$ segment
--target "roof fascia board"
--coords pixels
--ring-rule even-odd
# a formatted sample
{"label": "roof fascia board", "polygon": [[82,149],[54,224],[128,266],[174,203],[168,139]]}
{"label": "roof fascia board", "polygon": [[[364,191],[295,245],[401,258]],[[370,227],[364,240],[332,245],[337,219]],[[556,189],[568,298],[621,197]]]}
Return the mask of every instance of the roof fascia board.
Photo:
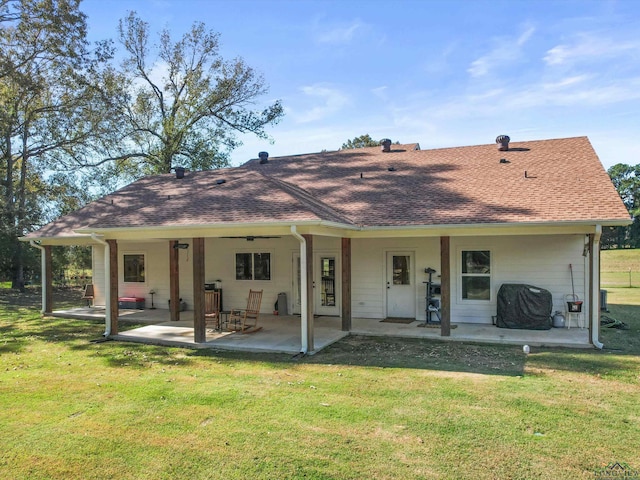
{"label": "roof fascia board", "polygon": [[309,221],[305,222],[282,222],[249,224],[245,223],[233,223],[213,225],[195,225],[191,226],[175,225],[160,227],[146,227],[106,228],[94,229],[84,228],[77,231],[88,232],[104,235],[105,238],[126,240],[147,239],[164,239],[210,237],[266,235],[290,235],[292,225],[296,225],[304,233],[310,232],[330,236],[345,236],[342,232],[346,230],[354,230],[356,227],[332,222],[320,221]]}
{"label": "roof fascia board", "polygon": [[19,237],[19,241],[26,242],[34,241],[38,242],[42,245],[61,246],[68,246],[91,245],[95,243],[89,235],[78,235],[76,236],[48,237]]}
{"label": "roof fascia board", "polygon": [[333,237],[361,238],[424,237],[455,236],[525,235],[566,234],[590,234],[595,232],[597,225],[625,226],[631,221],[615,221],[556,222],[523,224],[514,223],[496,224],[400,226],[380,227],[360,227],[324,221],[266,223],[247,224],[245,223],[189,226],[177,225],[150,228],[146,227],[98,229],[79,228],[77,236],[54,237],[20,237],[21,241],[37,240],[44,245],[86,245],[95,243],[91,238],[90,233],[95,233],[110,239],[125,240],[155,240],[182,238],[266,235],[277,235],[286,236],[290,234],[291,225],[295,225],[300,233]]}
{"label": "roof fascia board", "polygon": [[430,226],[416,227],[381,227],[371,228],[365,227],[358,231],[348,233],[349,238],[381,238],[404,237],[427,237],[450,236],[489,236],[512,235],[536,235],[559,234],[590,234],[595,232],[599,223],[594,222],[590,223],[577,222],[568,224],[559,223],[537,224],[502,224]]}

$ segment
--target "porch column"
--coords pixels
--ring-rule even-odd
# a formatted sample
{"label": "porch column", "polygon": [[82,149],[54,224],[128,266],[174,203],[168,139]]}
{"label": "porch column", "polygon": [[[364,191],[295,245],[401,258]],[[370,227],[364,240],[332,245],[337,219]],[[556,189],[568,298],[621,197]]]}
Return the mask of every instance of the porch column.
{"label": "porch column", "polygon": [[351,238],[342,238],[341,260],[342,270],[342,331],[350,331],[352,323],[351,296]]}
{"label": "porch column", "polygon": [[441,272],[441,297],[440,301],[441,326],[441,336],[450,336],[450,305],[451,296],[450,252],[450,237],[446,236],[440,237],[440,248],[441,264],[440,268]]}
{"label": "porch column", "polygon": [[108,291],[110,292],[109,299],[109,305],[106,306],[110,313],[110,335],[118,335],[118,318],[119,312],[118,299],[119,295],[118,288],[118,250],[116,240],[111,239],[106,241],[109,247],[109,280]]}
{"label": "porch column", "polygon": [[596,225],[596,233],[589,235],[590,262],[589,277],[588,312],[590,342],[596,347],[601,349],[603,346],[599,339],[600,335],[600,314],[601,316],[600,305],[600,240],[602,229],[601,225]]}
{"label": "porch column", "polygon": [[52,312],[53,308],[53,304],[52,285],[53,281],[52,266],[52,246],[46,244],[42,252],[43,258],[42,270],[41,274],[42,278],[41,280],[43,289],[43,313],[48,314]]}
{"label": "porch column", "polygon": [[204,238],[192,238],[192,244],[193,250],[192,254],[193,258],[193,287],[194,309],[194,339],[195,343],[206,343],[205,303],[204,294],[205,272]]}
{"label": "porch column", "polygon": [[179,252],[177,247],[178,241],[174,240],[169,242],[169,259],[170,269],[169,273],[170,285],[170,321],[180,321],[179,281]]}
{"label": "porch column", "polygon": [[306,295],[307,299],[307,330],[306,335],[307,349],[308,353],[314,351],[314,304],[313,300],[314,296],[314,290],[313,279],[314,281],[313,268],[314,263],[313,258],[313,235],[307,234],[303,234],[306,244],[306,258],[301,260],[306,262],[307,284],[306,292],[301,292],[302,295]]}

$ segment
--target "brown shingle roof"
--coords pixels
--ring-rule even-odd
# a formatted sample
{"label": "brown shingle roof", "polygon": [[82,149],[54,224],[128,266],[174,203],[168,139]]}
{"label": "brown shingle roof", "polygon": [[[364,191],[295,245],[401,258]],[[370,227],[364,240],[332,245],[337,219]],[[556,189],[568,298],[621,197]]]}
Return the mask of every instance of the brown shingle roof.
{"label": "brown shingle roof", "polygon": [[539,223],[592,221],[604,224],[629,220],[629,215],[586,137],[511,143],[509,151],[498,151],[496,144],[417,151],[417,144],[393,145],[387,154],[377,147],[274,158],[264,165],[253,159],[242,167],[202,172],[188,172],[182,180],[172,175],[159,175],[146,177],[73,213],[60,218],[27,236],[33,238],[71,235],[79,228],[96,229],[138,227],[221,225],[225,224],[321,221],[373,227],[515,223]]}
{"label": "brown shingle roof", "polygon": [[[439,225],[501,223],[543,223],[561,221],[586,221],[627,220],[629,216],[586,136],[565,139],[511,143],[509,151],[498,151],[496,144],[428,150],[414,150],[394,145],[391,152],[384,153],[376,147],[292,157],[273,158],[265,166],[253,161],[246,165],[274,177],[285,178],[324,202],[355,223],[368,226]],[[499,163],[503,158],[509,163]]]}

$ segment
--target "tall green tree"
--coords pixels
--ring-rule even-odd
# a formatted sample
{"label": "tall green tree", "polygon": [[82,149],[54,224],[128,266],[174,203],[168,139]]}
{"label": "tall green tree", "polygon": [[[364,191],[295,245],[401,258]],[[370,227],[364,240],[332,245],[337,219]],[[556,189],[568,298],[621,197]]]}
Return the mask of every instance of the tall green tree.
{"label": "tall green tree", "polygon": [[358,148],[379,146],[381,141],[373,140],[368,133],[360,136],[356,137],[352,140],[350,139],[342,145],[341,149],[353,149]]}
{"label": "tall green tree", "polygon": [[157,48],[150,47],[150,26],[132,11],[119,25],[119,40],[127,55],[123,65],[123,73],[131,86],[127,94],[119,97],[122,116],[125,120],[125,138],[108,146],[107,157],[99,161],[117,160],[120,168],[133,170],[139,174],[168,172],[177,166],[198,170],[227,166],[229,153],[240,144],[236,134],[252,133],[261,138],[267,138],[265,127],[276,124],[284,114],[280,102],[276,101],[262,109],[254,109],[258,99],[268,92],[264,79],[240,58],[226,60],[219,54],[219,34],[206,29],[204,23],[195,23],[190,31],[175,41],[168,29],[161,31]]}
{"label": "tall green tree", "polygon": [[[49,219],[45,206],[51,206],[51,195],[55,190],[48,180],[56,170],[70,168],[62,161],[77,156],[87,145],[101,140],[110,120],[104,85],[110,85],[112,74],[106,63],[112,53],[108,43],[90,46],[86,39],[86,17],[79,9],[79,0],[0,0],[0,48],[0,149],[2,181],[2,243],[7,249],[13,286],[21,289],[24,285],[25,248],[18,238]],[[64,176],[70,184],[73,175]]]}
{"label": "tall green tree", "polygon": [[608,173],[623,202],[627,208],[634,223],[626,227],[613,227],[604,231],[603,233],[602,243],[604,248],[623,248],[627,247],[636,248],[640,247],[640,164],[635,166],[619,163],[609,168]]}

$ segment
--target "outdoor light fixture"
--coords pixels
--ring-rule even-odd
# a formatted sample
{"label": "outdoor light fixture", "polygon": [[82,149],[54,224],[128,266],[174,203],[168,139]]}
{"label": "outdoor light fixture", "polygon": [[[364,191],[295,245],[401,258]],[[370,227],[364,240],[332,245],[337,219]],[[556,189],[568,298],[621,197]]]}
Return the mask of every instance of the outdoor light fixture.
{"label": "outdoor light fixture", "polygon": [[187,249],[189,248],[189,244],[187,243],[175,243],[173,247],[173,248],[178,249]]}

